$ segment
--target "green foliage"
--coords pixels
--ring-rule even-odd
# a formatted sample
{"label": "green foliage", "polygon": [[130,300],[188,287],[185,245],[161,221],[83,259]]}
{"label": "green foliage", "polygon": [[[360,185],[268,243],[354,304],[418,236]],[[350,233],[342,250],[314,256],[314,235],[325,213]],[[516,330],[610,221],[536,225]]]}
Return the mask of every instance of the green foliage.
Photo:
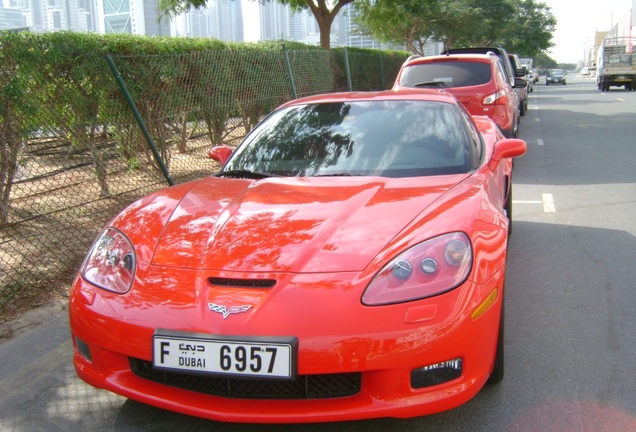
{"label": "green foliage", "polygon": [[553,59],[543,52],[541,52],[534,56],[534,64],[535,68],[539,69],[543,69],[545,70],[553,68],[557,68],[557,62]]}
{"label": "green foliage", "polygon": [[[0,32],[0,232],[6,253],[0,255],[0,308],[31,293],[33,287],[51,290],[52,281],[66,280],[77,267],[82,255],[96,235],[96,230],[134,199],[167,184],[154,165],[155,160],[107,61],[108,55],[112,59],[173,179],[183,181],[202,177],[218,166],[207,159],[207,151],[212,144],[236,144],[253,126],[278,105],[290,99],[292,94],[286,59],[280,43],[230,44],[216,40],[85,34],[65,32],[44,34]],[[345,50],[341,49],[331,51],[299,43],[286,42],[294,82],[300,96],[346,89]],[[392,83],[408,52],[348,49],[353,90],[377,90]]]}
{"label": "green foliage", "polygon": [[[11,184],[22,149],[38,130],[69,144],[70,151],[89,150],[102,197],[110,195],[107,170],[98,147],[99,137],[115,140],[117,149],[129,168],[134,169],[146,163],[156,163],[107,62],[106,57],[110,55],[164,162],[168,165],[173,151],[186,152],[189,137],[201,129],[214,144],[225,142],[236,127],[236,118],[247,132],[265,115],[292,96],[286,62],[280,43],[232,44],[210,39],[145,37],[119,34],[100,35],[65,32],[35,34],[27,33],[0,33],[1,54],[0,85],[1,155],[0,186],[0,225],[6,220]],[[300,96],[347,89],[343,50],[332,51],[288,41],[287,50],[296,87]],[[395,59],[404,60],[406,53],[385,53],[369,50],[349,50],[354,87],[359,90],[377,90],[393,80],[399,68]],[[384,80],[380,78],[380,59],[384,60]]]}
{"label": "green foliage", "polygon": [[556,28],[556,19],[553,15],[549,7],[544,3],[535,3],[534,0],[521,0],[515,2],[515,12],[512,17],[506,24],[504,31],[497,39],[498,43],[506,48],[510,52],[518,53],[522,57],[534,57],[541,52],[548,49],[553,46],[552,40],[552,36]]}
{"label": "green foliage", "polygon": [[357,0],[356,8],[360,15],[358,22],[363,33],[371,35],[379,41],[398,44],[404,44],[408,51],[419,54],[423,54],[424,44],[435,32],[435,26],[441,14],[441,3],[437,0],[408,0],[404,1],[392,0],[377,1],[373,0]]}
{"label": "green foliage", "polygon": [[357,0],[356,7],[360,13],[359,23],[364,32],[382,41],[405,45],[410,52],[423,54],[424,43],[431,39],[443,42],[445,47],[503,45],[509,51],[525,56],[531,56],[552,46],[551,40],[556,22],[549,8],[543,3],[537,3],[532,0]]}

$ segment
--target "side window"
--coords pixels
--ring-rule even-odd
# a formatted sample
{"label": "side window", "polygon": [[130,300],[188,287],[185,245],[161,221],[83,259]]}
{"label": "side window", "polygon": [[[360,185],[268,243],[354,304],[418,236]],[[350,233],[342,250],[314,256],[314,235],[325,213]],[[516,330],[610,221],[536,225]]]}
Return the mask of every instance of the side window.
{"label": "side window", "polygon": [[503,68],[501,64],[501,62],[496,62],[495,65],[496,72],[499,77],[501,82],[508,83],[509,83],[509,81]]}
{"label": "side window", "polygon": [[466,110],[464,106],[460,104],[459,106],[461,115],[466,127],[468,142],[471,147],[470,150],[471,156],[470,158],[471,168],[476,168],[483,157],[483,144],[480,133],[475,127],[470,115]]}

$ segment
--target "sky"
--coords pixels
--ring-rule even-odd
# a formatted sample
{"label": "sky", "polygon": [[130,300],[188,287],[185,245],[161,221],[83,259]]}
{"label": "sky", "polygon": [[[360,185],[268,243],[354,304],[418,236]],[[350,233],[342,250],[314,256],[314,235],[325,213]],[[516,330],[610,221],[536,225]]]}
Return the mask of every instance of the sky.
{"label": "sky", "polygon": [[559,63],[577,63],[583,61],[587,46],[593,44],[595,31],[607,31],[627,14],[631,8],[632,0],[538,0],[551,8],[552,13],[557,20],[557,24],[553,39],[555,46],[549,50],[549,56]]}

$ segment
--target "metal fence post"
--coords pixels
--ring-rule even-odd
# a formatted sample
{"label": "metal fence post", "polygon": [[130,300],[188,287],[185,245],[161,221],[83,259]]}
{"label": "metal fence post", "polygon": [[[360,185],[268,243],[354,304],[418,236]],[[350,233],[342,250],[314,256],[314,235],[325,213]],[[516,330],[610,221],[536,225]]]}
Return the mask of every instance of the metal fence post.
{"label": "metal fence post", "polygon": [[171,186],[175,184],[171,177],[167,168],[157,149],[155,144],[149,132],[146,127],[144,122],[139,113],[134,102],[131,97],[121,76],[110,54],[106,55],[108,63],[115,78],[132,112],[151,150],[156,161],[169,185]]}
{"label": "metal fence post", "polygon": [[350,92],[353,91],[351,75],[349,60],[347,48],[345,46],[344,51],[344,57],[345,65],[347,80],[348,89]]}
{"label": "metal fence post", "polygon": [[287,70],[290,81],[291,88],[292,94],[294,99],[298,98],[298,97],[293,76],[291,65],[288,53],[285,43],[282,43],[282,47],[286,63]]}
{"label": "metal fence post", "polygon": [[379,72],[380,74],[381,88],[383,91],[386,87],[386,85],[384,75],[382,58],[382,54],[380,53],[378,53]]}

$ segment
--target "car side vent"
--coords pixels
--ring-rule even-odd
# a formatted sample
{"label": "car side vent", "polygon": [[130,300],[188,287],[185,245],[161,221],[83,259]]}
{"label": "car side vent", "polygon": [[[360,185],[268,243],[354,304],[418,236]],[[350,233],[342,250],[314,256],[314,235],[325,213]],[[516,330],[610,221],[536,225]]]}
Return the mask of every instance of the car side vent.
{"label": "car side vent", "polygon": [[276,280],[268,279],[241,279],[229,278],[211,277],[207,279],[210,283],[210,284],[218,286],[241,287],[266,288],[271,288],[276,284]]}

